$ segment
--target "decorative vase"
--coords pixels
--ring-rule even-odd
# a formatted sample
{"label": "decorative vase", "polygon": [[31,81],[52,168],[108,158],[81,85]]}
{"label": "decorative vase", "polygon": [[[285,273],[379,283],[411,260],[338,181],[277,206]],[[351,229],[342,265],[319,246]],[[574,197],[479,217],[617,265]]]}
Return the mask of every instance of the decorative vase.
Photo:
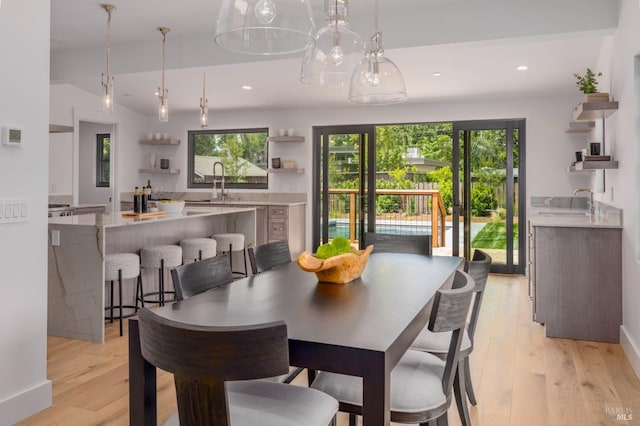
{"label": "decorative vase", "polygon": [[149,162],[149,168],[154,169],[155,169],[157,162],[157,155],[155,152],[151,152],[150,151],[148,160]]}

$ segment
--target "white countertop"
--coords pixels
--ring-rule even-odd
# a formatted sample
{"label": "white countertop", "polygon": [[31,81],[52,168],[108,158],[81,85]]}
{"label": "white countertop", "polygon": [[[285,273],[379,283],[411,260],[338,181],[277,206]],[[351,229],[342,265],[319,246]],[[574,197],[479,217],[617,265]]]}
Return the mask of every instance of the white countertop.
{"label": "white countertop", "polygon": [[168,214],[164,216],[155,216],[147,218],[137,218],[123,217],[122,213],[132,213],[131,211],[100,214],[91,214],[70,216],[56,217],[49,218],[49,224],[79,225],[90,226],[115,227],[144,224],[146,223],[182,220],[196,217],[200,217],[231,214],[245,212],[255,211],[255,208],[233,207],[185,207],[181,213]]}
{"label": "white countertop", "polygon": [[569,208],[567,204],[562,202],[572,197],[548,197],[548,200],[556,199],[558,202],[555,206],[553,201],[550,203],[542,197],[531,197],[537,201],[531,204],[529,221],[532,226],[563,227],[600,228],[622,228],[622,213],[619,209],[600,203],[596,203],[596,213],[590,215],[588,209],[582,204],[574,203],[580,207]]}

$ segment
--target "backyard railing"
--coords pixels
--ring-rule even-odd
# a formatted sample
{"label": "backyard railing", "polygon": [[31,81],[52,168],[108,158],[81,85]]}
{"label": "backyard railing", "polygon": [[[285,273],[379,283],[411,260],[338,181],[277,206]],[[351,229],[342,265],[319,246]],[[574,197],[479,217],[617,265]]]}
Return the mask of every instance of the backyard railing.
{"label": "backyard railing", "polygon": [[[445,247],[445,220],[446,212],[439,190],[426,190],[376,189],[376,205],[370,207],[376,209],[376,232],[391,234],[406,234],[410,235],[423,234],[432,234],[433,247]],[[340,235],[347,237],[352,243],[359,239],[357,228],[357,189],[329,189],[329,234],[331,238]]]}

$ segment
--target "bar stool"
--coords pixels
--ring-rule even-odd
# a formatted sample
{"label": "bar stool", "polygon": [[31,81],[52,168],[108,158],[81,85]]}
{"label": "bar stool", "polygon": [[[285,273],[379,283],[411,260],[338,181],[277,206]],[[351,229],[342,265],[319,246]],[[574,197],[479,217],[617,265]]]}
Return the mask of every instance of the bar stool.
{"label": "bar stool", "polygon": [[[142,293],[141,300],[143,307],[145,302],[150,303],[156,303],[164,307],[166,293],[175,294],[175,291],[165,291],[164,282],[164,269],[176,267],[182,265],[182,248],[177,245],[163,245],[142,248],[140,256],[142,269],[157,268],[159,271],[159,287],[157,292]],[[151,300],[145,299],[146,296],[157,295],[157,299]]]}
{"label": "bar stool", "polygon": [[[115,253],[113,254],[107,254],[104,261],[105,281],[110,281],[110,300],[109,305],[105,305],[105,310],[110,310],[109,318],[111,323],[113,322],[113,312],[115,308],[119,309],[119,326],[120,336],[124,335],[122,322],[123,316],[123,308],[133,308],[137,311],[137,297],[138,291],[141,285],[140,274],[140,258],[137,254],[129,253]],[[138,277],[136,292],[136,306],[127,305],[123,305],[122,300],[122,279],[132,279]],[[118,281],[118,303],[117,308],[114,304],[114,281]]]}
{"label": "bar stool", "polygon": [[183,261],[192,260],[197,261],[217,256],[216,255],[217,244],[216,240],[209,238],[191,238],[180,241],[180,246],[182,249],[182,253]]}
{"label": "bar stool", "polygon": [[[230,267],[233,273],[244,277],[248,276],[247,271],[246,259],[245,240],[244,234],[238,233],[225,233],[221,234],[216,234],[211,237],[217,241],[217,252],[224,254],[229,254]],[[242,250],[243,256],[243,265],[244,271],[233,271],[233,252],[238,252]]]}

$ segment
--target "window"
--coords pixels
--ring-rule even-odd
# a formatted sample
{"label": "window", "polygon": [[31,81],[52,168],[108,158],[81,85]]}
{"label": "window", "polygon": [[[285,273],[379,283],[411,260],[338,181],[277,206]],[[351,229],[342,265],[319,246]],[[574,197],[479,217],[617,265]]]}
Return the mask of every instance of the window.
{"label": "window", "polygon": [[[225,188],[251,188],[268,189],[267,165],[268,151],[268,129],[264,128],[257,129],[207,130],[188,131],[189,173],[188,188],[211,188],[213,183],[213,165],[219,162],[224,166]],[[219,179],[221,172],[220,166],[216,166],[216,178]]]}
{"label": "window", "polygon": [[96,154],[97,152],[96,161],[96,187],[110,187],[110,134],[97,134]]}

